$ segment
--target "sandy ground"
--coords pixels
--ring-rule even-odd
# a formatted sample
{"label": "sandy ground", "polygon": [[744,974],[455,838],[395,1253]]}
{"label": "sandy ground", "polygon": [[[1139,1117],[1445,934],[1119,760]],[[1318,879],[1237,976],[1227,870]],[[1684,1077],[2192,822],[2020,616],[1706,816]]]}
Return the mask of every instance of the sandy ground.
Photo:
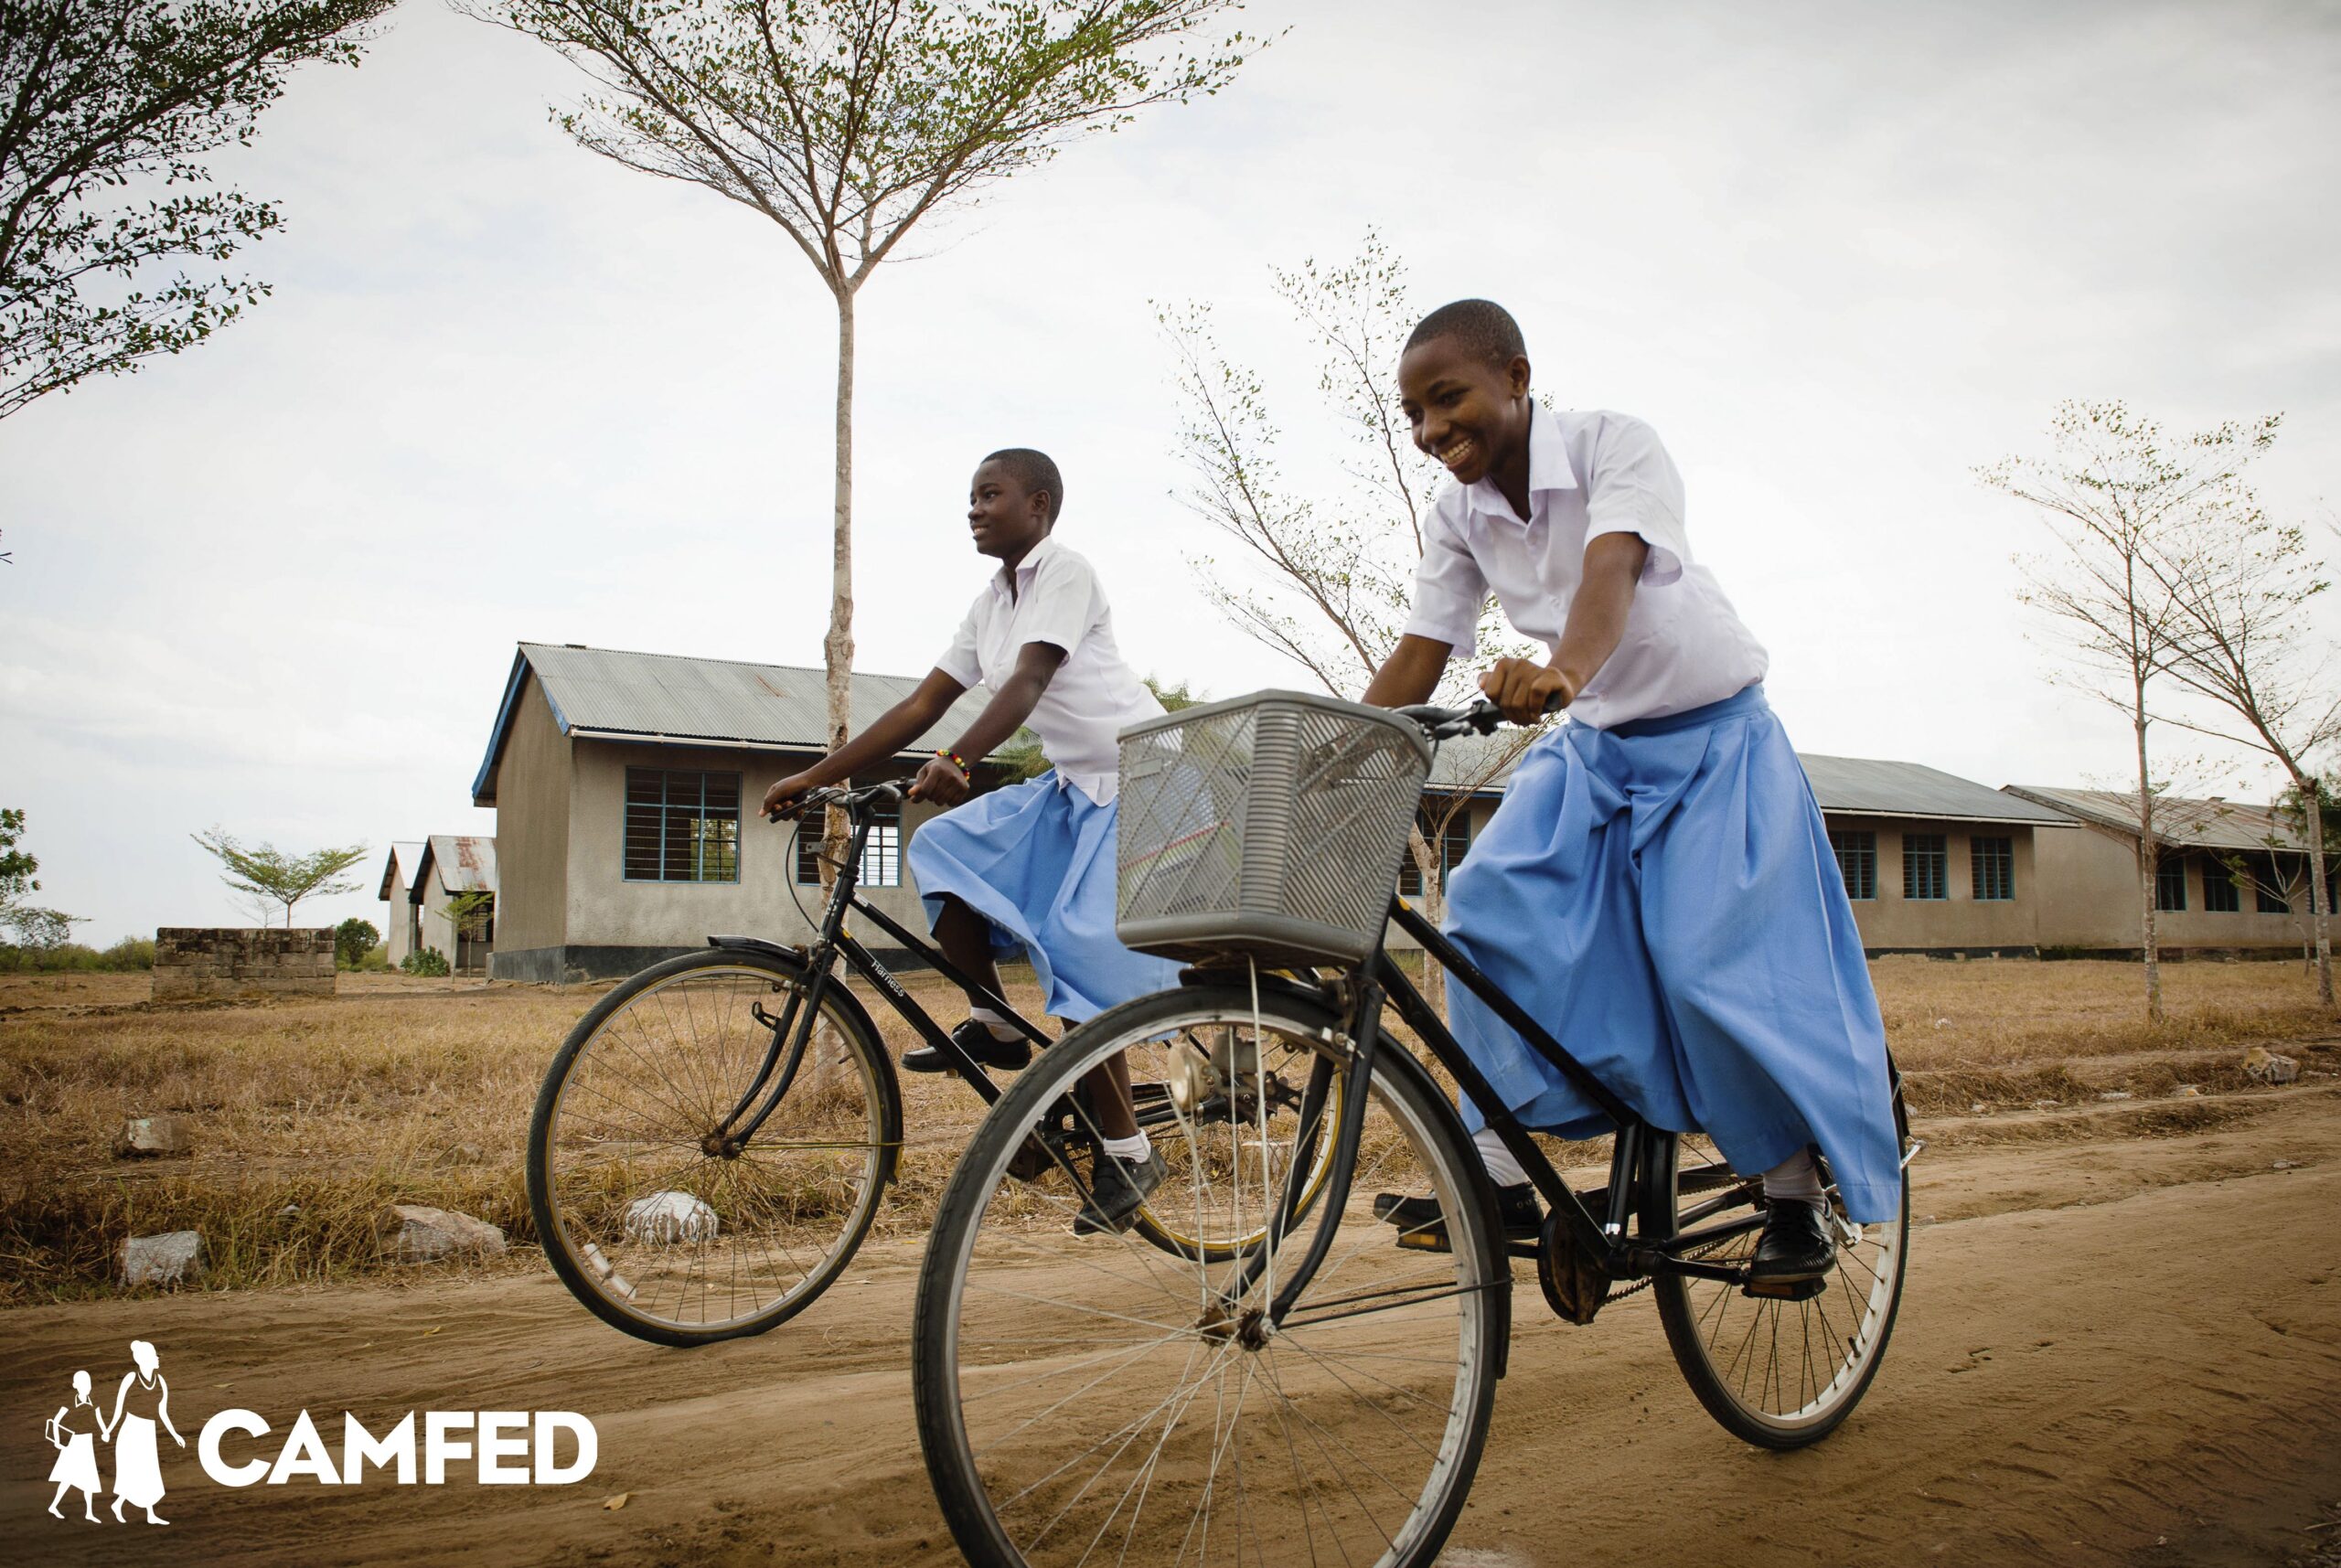
{"label": "sandy ground", "polygon": [[[1818,1449],[1780,1457],[1739,1445],[1707,1420],[1674,1371],[1646,1295],[1617,1305],[1587,1329],[1551,1320],[1523,1275],[1515,1345],[1485,1464],[1447,1557],[1458,1568],[1569,1563],[2322,1563],[2341,1505],[2341,1088],[2325,1080],[2253,1095],[2184,1126],[2111,1104],[2092,1136],[1940,1122],[1919,1168],[1912,1261],[1903,1315],[1878,1382],[1851,1423]],[[693,1352],[663,1350],[615,1335],[583,1313],[549,1275],[336,1289],[258,1291],[18,1310],[0,1320],[0,1562],[312,1563],[933,1564],[956,1561],[914,1448],[906,1358],[916,1245],[875,1243],[831,1296],[773,1335]],[[166,1530],[48,1520],[42,1423],[80,1366],[112,1385],[134,1335],[156,1342],[188,1442],[214,1410],[249,1405],[283,1427],[305,1406],[334,1434],[346,1409],[380,1431],[406,1409],[577,1409],[597,1424],[599,1467],[577,1487],[485,1488],[459,1467],[454,1485],[219,1488],[166,1440]]]}

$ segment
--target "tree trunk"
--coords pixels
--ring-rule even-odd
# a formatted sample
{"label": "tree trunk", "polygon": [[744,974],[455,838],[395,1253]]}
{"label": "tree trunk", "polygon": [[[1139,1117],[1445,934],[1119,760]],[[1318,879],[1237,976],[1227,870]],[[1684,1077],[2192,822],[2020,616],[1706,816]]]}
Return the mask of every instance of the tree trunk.
{"label": "tree trunk", "polygon": [[[1422,915],[1436,927],[1443,915],[1443,878],[1419,825],[1409,830],[1407,851],[1416,869],[1422,893],[1417,901]],[[1421,991],[1427,1002],[1443,1021],[1448,1018],[1446,972],[1426,949],[1423,955]]]}
{"label": "tree trunk", "polygon": [[2324,827],[2320,794],[2315,778],[2295,776],[2295,784],[2302,791],[2305,804],[2309,847],[2307,872],[2320,999],[2328,1009],[2336,1007],[2329,931],[2330,901],[2326,882]]}
{"label": "tree trunk", "polygon": [[[834,432],[834,471],[832,592],[828,627],[823,645],[826,683],[826,749],[835,752],[849,737],[851,721],[850,695],[854,646],[851,629],[853,606],[851,557],[852,434],[854,347],[853,294],[849,287],[837,289],[839,331]],[[805,1088],[808,1099],[818,1102],[828,1093],[835,1074],[839,1043],[818,1019],[814,1039],[808,1046],[810,1074]],[[831,806],[826,813],[820,877],[825,892],[833,887],[837,867],[850,847],[850,826],[844,811]],[[833,978],[833,984],[845,984],[841,976]]]}
{"label": "tree trunk", "polygon": [[2146,727],[2142,688],[2134,724],[2138,773],[2139,852],[2142,884],[2142,950],[2146,985],[2149,1022],[2161,1023],[2165,1017],[2159,969],[2157,923],[2158,842],[2154,828],[2153,800],[2147,755]]}
{"label": "tree trunk", "polygon": [[[852,436],[854,321],[852,292],[841,287],[837,293],[839,321],[837,384],[835,403],[832,592],[828,627],[824,642],[827,747],[831,752],[843,745],[850,734],[851,668],[854,648],[851,627],[853,609],[851,555]],[[832,808],[826,817],[826,847],[829,859],[843,856],[849,828],[843,813]],[[831,871],[824,866],[823,881],[828,886]]]}

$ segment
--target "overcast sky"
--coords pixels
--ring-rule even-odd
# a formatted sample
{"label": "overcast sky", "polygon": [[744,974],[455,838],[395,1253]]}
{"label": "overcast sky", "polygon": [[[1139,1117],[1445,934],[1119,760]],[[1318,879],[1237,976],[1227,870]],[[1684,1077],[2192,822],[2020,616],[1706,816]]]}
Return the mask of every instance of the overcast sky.
{"label": "overcast sky", "polygon": [[[857,490],[860,667],[908,674],[928,668],[983,575],[963,525],[967,470],[999,444],[1043,446],[1067,474],[1066,538],[1099,564],[1133,662],[1223,696],[1297,678],[1213,618],[1185,561],[1209,539],[1179,503],[1169,362],[1149,301],[1208,300],[1276,393],[1292,477],[1330,475],[1309,352],[1268,294],[1268,265],[1344,258],[1377,226],[1425,302],[1486,294],[1523,321],[1539,382],[1563,406],[1627,410],[1654,423],[1686,476],[1690,538],[1773,655],[1770,694],[1803,751],[1919,761],[1992,784],[2118,780],[2128,740],[2119,718],[2048,688],[2009,557],[2042,542],[2037,522],[1972,482],[1972,464],[2036,449],[2058,399],[2117,396],[2179,428],[2282,410],[2285,430],[2260,486],[2280,516],[2319,517],[2341,490],[2341,11],[2314,4],[1536,5],[1450,8],[1256,4],[1246,27],[1290,31],[1220,95],[1084,144],[927,237],[921,261],[885,268],[861,296]],[[833,318],[828,295],[776,229],[709,193],[635,176],[574,148],[545,118],[578,80],[542,47],[410,0],[357,71],[308,70],[217,174],[283,205],[289,227],[246,255],[275,294],[205,347],[35,405],[0,431],[0,801],[28,808],[48,902],[91,919],[84,938],[246,920],[187,834],[212,825],[289,848],[366,843],[365,892],[303,906],[304,923],[383,915],[371,892],[384,845],[433,832],[494,832],[468,795],[518,639],[818,665],[828,582]],[[2239,768],[2228,786],[2265,798],[2267,775]]]}

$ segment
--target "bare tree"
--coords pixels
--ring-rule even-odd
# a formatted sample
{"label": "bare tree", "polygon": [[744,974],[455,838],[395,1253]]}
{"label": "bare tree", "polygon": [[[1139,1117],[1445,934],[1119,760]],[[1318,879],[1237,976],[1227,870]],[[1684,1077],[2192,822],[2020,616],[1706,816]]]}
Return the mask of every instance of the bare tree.
{"label": "bare tree", "polygon": [[2301,811],[2315,873],[2305,876],[2320,998],[2329,1008],[2335,1006],[2327,891],[2321,861],[2325,830],[2315,758],[2341,741],[2341,687],[2336,687],[2329,648],[2316,637],[2308,618],[2314,603],[2329,587],[2308,553],[2303,528],[2273,523],[2247,494],[2216,511],[2217,537],[2153,563],[2177,613],[2180,634],[2168,673],[2181,688],[2208,701],[2225,719],[2172,720],[2210,737],[2264,752],[2283,769]]}
{"label": "bare tree", "polygon": [[2149,750],[2149,729],[2161,713],[2154,694],[2191,629],[2168,582],[2175,563],[2189,560],[2218,518],[2249,501],[2239,471],[2273,442],[2275,421],[2229,423],[2177,439],[2121,403],[2072,400],[2059,405],[2049,425],[2053,453],[2047,458],[2013,457],[1975,470],[1983,484],[2037,507],[2060,549],[2046,557],[2018,558],[2027,583],[2020,600],[2049,615],[2073,663],[2061,679],[2122,712],[2133,731],[2142,942],[2148,1017],[2158,1023],[2164,1016],[2159,965],[2155,887],[2160,851]]}
{"label": "bare tree", "polygon": [[158,277],[156,269],[224,261],[283,223],[274,206],[212,185],[204,155],[252,139],[258,115],[281,94],[292,69],[307,60],[356,65],[369,24],[391,6],[385,0],[5,0],[0,27],[0,418],[93,375],[131,373],[154,354],[176,354],[203,340],[268,291],[251,279]]}
{"label": "bare tree", "polygon": [[[983,187],[1043,163],[1074,138],[1126,124],[1139,109],[1214,92],[1230,80],[1255,40],[1239,32],[1190,55],[1185,42],[1235,0],[455,0],[460,10],[546,42],[586,74],[599,91],[552,119],[582,146],[636,171],[702,187],[769,219],[814,269],[834,298],[838,322],[831,613],[824,645],[829,748],[848,737],[852,654],[851,497],[856,301],[861,288],[917,224],[937,211],[971,202]],[[834,810],[828,819],[828,859],[842,857],[846,824]]]}
{"label": "bare tree", "polygon": [[[1207,304],[1158,306],[1158,317],[1174,350],[1179,408],[1178,450],[1194,478],[1179,498],[1235,547],[1243,575],[1231,574],[1210,554],[1189,557],[1206,596],[1236,628],[1301,667],[1331,694],[1355,699],[1396,645],[1407,621],[1424,520],[1443,470],[1416,448],[1395,398],[1396,362],[1418,314],[1408,301],[1404,265],[1370,229],[1356,259],[1334,266],[1306,260],[1298,270],[1270,269],[1273,288],[1318,352],[1322,405],[1350,439],[1345,456],[1320,489],[1288,481],[1274,455],[1282,436],[1261,377],[1223,354]],[[1510,729],[1491,741],[1460,749],[1469,764],[1428,796],[1408,841],[1427,918],[1444,914],[1443,845],[1449,822],[1485,787],[1506,773],[1535,735]],[[1533,656],[1535,647],[1513,635],[1491,603],[1483,608],[1477,655],[1450,665],[1438,699],[1452,702],[1475,695],[1474,678],[1499,656]],[[1444,977],[1436,965],[1426,965],[1426,992],[1444,1010]]]}

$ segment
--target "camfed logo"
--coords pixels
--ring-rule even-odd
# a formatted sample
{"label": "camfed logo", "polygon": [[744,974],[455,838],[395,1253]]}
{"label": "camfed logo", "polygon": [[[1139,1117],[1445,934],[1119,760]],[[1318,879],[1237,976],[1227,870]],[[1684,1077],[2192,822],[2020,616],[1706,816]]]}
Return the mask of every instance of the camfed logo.
{"label": "camfed logo", "polygon": [[[305,1408],[281,1433],[264,1415],[247,1408],[222,1409],[205,1421],[195,1445],[200,1468],[214,1484],[234,1488],[305,1481],[321,1485],[358,1485],[368,1481],[433,1486],[473,1480],[481,1485],[568,1485],[585,1479],[595,1467],[599,1440],[591,1420],[576,1413],[554,1411],[410,1411],[384,1432],[373,1432],[352,1413],[340,1413],[337,1445]],[[150,1342],[136,1339],[130,1344],[134,1366],[105,1398],[86,1370],[73,1374],[71,1396],[48,1420],[43,1430],[57,1456],[48,1478],[58,1485],[48,1511],[63,1520],[69,1493],[79,1492],[85,1522],[105,1524],[97,1508],[100,1494],[110,1490],[114,1522],[141,1522],[124,1508],[142,1509],[144,1523],[168,1524],[155,1509],[165,1495],[161,1437],[184,1449],[187,1442],[172,1419],[159,1354]]]}
{"label": "camfed logo", "polygon": [[359,1485],[369,1466],[403,1484],[445,1485],[454,1461],[475,1462],[480,1485],[572,1484],[590,1475],[598,1454],[596,1431],[586,1417],[569,1412],[408,1412],[389,1432],[377,1438],[351,1413],[343,1413],[338,1464],[308,1411],[300,1412],[272,1461],[257,1456],[237,1463],[222,1449],[237,1435],[264,1440],[272,1435],[269,1424],[250,1409],[222,1410],[206,1423],[198,1441],[198,1458],[208,1477],[231,1488],[308,1477],[324,1484]]}

